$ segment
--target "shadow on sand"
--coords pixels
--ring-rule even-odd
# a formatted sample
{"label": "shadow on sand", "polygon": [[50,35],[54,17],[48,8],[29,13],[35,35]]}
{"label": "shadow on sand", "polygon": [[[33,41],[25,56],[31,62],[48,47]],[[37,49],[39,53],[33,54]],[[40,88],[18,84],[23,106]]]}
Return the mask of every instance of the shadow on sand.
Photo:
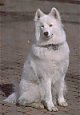
{"label": "shadow on sand", "polygon": [[13,89],[13,84],[1,84],[0,86],[0,90],[4,93],[6,97],[10,95],[13,91],[14,87]]}

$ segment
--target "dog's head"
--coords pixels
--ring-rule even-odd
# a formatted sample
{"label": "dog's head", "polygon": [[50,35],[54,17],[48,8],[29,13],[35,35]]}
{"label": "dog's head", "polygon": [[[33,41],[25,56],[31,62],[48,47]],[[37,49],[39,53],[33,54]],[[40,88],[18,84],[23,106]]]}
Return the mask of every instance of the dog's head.
{"label": "dog's head", "polygon": [[52,42],[53,40],[53,43],[57,43],[61,42],[65,40],[65,35],[62,24],[60,15],[57,9],[56,8],[52,8],[49,14],[48,15],[44,14],[39,8],[36,12],[35,17],[34,21],[35,19],[36,33],[36,37],[37,41],[42,42],[46,42],[46,43],[51,41]]}

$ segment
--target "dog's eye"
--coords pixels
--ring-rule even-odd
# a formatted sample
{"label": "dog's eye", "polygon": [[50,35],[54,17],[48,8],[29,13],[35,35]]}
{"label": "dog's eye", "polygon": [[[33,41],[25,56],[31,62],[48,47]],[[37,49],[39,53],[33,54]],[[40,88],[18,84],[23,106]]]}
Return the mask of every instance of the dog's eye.
{"label": "dog's eye", "polygon": [[40,26],[43,28],[44,26],[45,25]]}
{"label": "dog's eye", "polygon": [[51,24],[48,26],[52,27],[54,25]]}

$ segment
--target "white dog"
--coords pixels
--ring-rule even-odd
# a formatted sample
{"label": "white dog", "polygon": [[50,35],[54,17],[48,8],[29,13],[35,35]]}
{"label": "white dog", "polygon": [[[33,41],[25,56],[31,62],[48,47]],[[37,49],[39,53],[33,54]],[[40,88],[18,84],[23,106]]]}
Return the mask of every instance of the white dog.
{"label": "white dog", "polygon": [[36,38],[35,42],[32,46],[32,49],[28,58],[24,65],[24,67],[21,80],[20,82],[18,91],[15,91],[17,92],[11,94],[5,101],[11,103],[15,103],[17,102],[22,105],[29,106],[37,106],[41,104],[41,103],[46,106],[46,108],[50,111],[56,111],[58,110],[56,106],[54,105],[53,96],[54,92],[56,95],[58,104],[62,106],[67,106],[67,103],[64,97],[65,81],[64,83],[65,74],[66,74],[69,63],[69,48],[66,40],[66,36],[64,30],[63,31],[63,26],[61,22],[61,18],[59,13],[57,9],[56,8],[52,8],[50,13],[47,15],[43,13],[40,9],[37,10],[35,16]]}

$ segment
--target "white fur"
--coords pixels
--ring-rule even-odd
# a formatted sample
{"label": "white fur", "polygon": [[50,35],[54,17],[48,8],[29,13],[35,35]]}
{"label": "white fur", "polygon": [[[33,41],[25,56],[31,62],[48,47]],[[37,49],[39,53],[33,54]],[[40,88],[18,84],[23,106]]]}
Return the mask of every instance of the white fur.
{"label": "white fur", "polygon": [[[66,74],[69,63],[69,50],[68,45],[66,41],[66,36],[62,26],[60,15],[57,9],[53,7],[51,11],[48,15],[44,14],[39,8],[36,12],[35,19],[36,35],[36,40],[34,44],[32,45],[32,49],[28,58],[24,65],[24,67],[21,80],[20,82],[18,91],[10,95],[5,101],[13,103],[18,102],[22,105],[28,105],[32,103],[36,103],[36,104],[42,101],[43,101],[45,106],[46,106],[49,111],[56,111],[58,110],[56,106],[54,104],[53,97],[54,91],[56,95],[57,93],[58,103],[59,105],[63,106],[67,106],[67,103],[65,99],[64,98],[64,94],[63,94],[65,87],[65,81],[64,83],[65,74]],[[50,49],[42,47],[45,45],[49,45],[47,44],[60,44],[58,50],[55,50],[51,48]],[[48,32],[48,36],[43,35],[45,34],[43,33]]]}

